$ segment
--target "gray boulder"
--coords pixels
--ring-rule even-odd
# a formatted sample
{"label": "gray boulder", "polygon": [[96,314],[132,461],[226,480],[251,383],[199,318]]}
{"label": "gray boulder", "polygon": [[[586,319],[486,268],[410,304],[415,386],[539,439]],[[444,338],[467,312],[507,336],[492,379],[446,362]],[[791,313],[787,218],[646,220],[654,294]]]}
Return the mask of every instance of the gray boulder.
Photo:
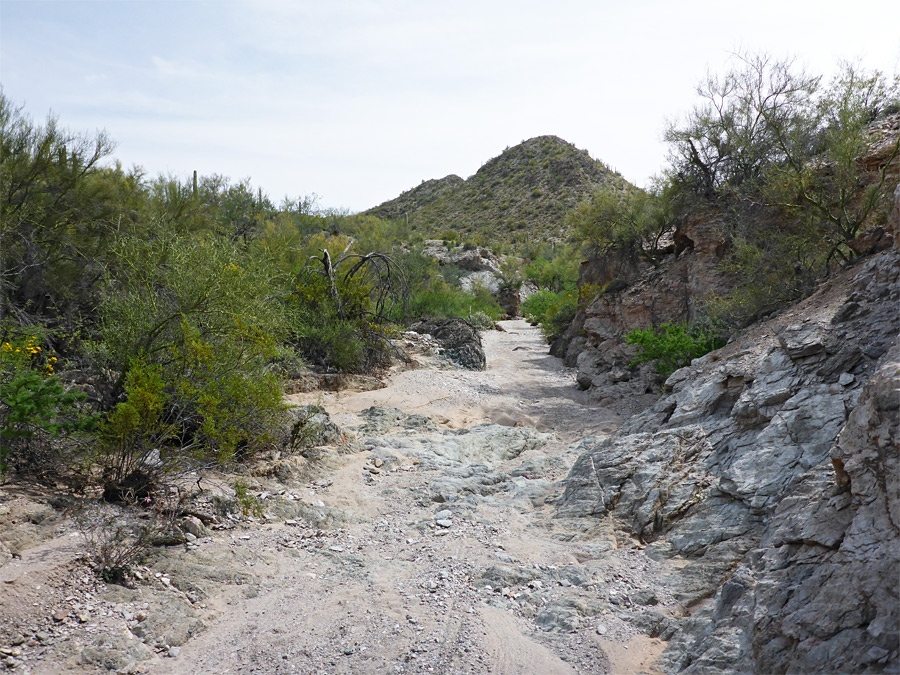
{"label": "gray boulder", "polygon": [[410,326],[410,330],[418,333],[431,335],[440,345],[444,355],[460,367],[471,370],[484,370],[486,366],[486,360],[480,337],[476,328],[463,319],[455,318],[421,320]]}

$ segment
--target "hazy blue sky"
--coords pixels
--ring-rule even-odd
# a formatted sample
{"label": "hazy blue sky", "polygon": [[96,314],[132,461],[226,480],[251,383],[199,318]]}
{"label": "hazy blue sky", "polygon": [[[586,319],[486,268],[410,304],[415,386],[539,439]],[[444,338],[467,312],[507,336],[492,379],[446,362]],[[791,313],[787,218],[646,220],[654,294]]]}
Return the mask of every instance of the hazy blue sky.
{"label": "hazy blue sky", "polygon": [[694,87],[709,69],[722,72],[734,50],[768,51],[777,56],[795,56],[814,72],[830,73],[839,58],[858,59],[865,66],[895,73],[900,62],[900,4],[896,0],[818,1],[581,0],[507,1],[227,0],[0,0],[0,79],[7,95],[40,121],[52,110],[72,130],[106,129],[119,144],[114,155],[126,165],[139,164],[151,174],[164,172],[186,177],[193,170],[250,180],[274,198],[318,193],[321,205],[362,211],[426,180],[454,173],[466,177],[509,146],[538,135],[555,134],[590,152],[641,186],[665,164],[665,148],[659,139],[666,120],[688,110],[694,100]]}

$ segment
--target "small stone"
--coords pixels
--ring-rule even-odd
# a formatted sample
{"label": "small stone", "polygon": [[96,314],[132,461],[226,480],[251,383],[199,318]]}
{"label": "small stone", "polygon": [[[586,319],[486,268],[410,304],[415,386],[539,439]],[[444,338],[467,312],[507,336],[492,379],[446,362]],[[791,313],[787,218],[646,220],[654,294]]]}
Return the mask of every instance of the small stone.
{"label": "small stone", "polygon": [[383,460],[377,457],[373,459],[373,465],[378,468],[382,467],[383,465]]}
{"label": "small stone", "polygon": [[838,381],[840,385],[846,387],[852,384],[855,380],[855,376],[850,373],[842,373],[840,376]]}
{"label": "small stone", "polygon": [[445,519],[441,519],[435,521],[437,525],[444,528],[448,528],[452,527],[453,524],[451,520]]}
{"label": "small stone", "polygon": [[315,500],[313,503],[314,506],[319,507],[324,507],[325,505],[325,503],[321,500]]}
{"label": "small stone", "polygon": [[599,635],[606,635],[608,631],[607,627],[603,624],[599,624],[596,628],[596,633]]}
{"label": "small stone", "polygon": [[134,618],[137,622],[141,622],[145,621],[148,617],[148,612],[141,610],[136,613]]}
{"label": "small stone", "polygon": [[86,611],[82,611],[77,614],[77,618],[80,623],[85,623],[90,620],[90,613]]}
{"label": "small stone", "polygon": [[443,509],[435,514],[435,520],[444,520],[451,519],[453,515],[452,511],[448,509]]}
{"label": "small stone", "polygon": [[69,610],[65,608],[58,608],[52,613],[52,617],[55,621],[59,622],[63,622],[67,618],[69,614]]}
{"label": "small stone", "polygon": [[167,651],[167,656],[171,658],[175,658],[179,655],[181,647],[176,646],[170,646]]}
{"label": "small stone", "polygon": [[329,550],[335,552],[342,552],[344,551],[343,547],[334,545],[336,546],[331,546],[330,545]]}

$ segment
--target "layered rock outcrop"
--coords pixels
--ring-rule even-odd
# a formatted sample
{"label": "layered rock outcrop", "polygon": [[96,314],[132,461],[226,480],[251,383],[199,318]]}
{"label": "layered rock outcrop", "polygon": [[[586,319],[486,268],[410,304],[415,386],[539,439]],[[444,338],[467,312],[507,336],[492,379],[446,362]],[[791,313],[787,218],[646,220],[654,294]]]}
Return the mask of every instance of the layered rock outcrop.
{"label": "layered rock outcrop", "polygon": [[669,251],[657,267],[613,255],[584,263],[581,272],[581,283],[602,287],[606,290],[580,314],[562,337],[551,346],[551,354],[563,358],[567,366],[578,368],[578,386],[591,392],[592,397],[603,405],[631,412],[652,402],[661,383],[652,367],[629,368],[637,349],[624,343],[623,336],[634,329],[643,329],[663,323],[691,322],[699,318],[701,301],[713,291],[725,289],[728,283],[718,268],[725,248],[721,225],[714,214],[704,214],[683,224],[678,230]]}
{"label": "layered rock outcrop", "polygon": [[898,429],[900,354],[894,346],[900,327],[900,255],[889,251],[841,274],[801,304],[761,324],[730,345],[673,374],[666,383],[667,393],[651,408],[631,418],[616,435],[590,449],[573,465],[559,509],[563,517],[612,519],[617,527],[645,543],[653,554],[674,561],[670,589],[692,616],[677,623],[664,663],[673,672],[898,672],[898,584],[899,569]]}

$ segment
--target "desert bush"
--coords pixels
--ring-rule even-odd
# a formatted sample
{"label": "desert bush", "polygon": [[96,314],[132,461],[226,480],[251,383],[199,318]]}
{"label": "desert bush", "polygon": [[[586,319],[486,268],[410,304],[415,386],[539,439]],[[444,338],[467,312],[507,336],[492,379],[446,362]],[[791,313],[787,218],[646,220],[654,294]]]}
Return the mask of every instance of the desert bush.
{"label": "desert bush", "polygon": [[543,321],[548,312],[560,299],[560,293],[555,293],[548,290],[539,290],[531,295],[522,302],[521,309],[523,315],[530,323],[539,323]]}
{"label": "desert bush", "polygon": [[0,345],[0,472],[7,470],[10,462],[18,468],[42,471],[58,468],[50,465],[48,455],[52,450],[52,440],[68,432],[89,430],[94,425],[94,418],[82,410],[79,404],[86,397],[82,393],[65,386],[53,372],[58,358],[50,354],[39,337],[43,332],[38,327],[14,328],[7,326],[4,331],[6,338]]}
{"label": "desert bush", "polygon": [[535,284],[539,289],[551,291],[557,293],[575,288],[578,281],[579,258],[576,251],[570,250],[567,246],[558,250],[554,249],[536,252],[534,259],[526,266],[524,271],[526,279]]}
{"label": "desert bush", "polygon": [[492,330],[496,321],[490,315],[482,311],[476,311],[471,313],[468,317],[466,317],[470,324],[479,330]]}
{"label": "desert bush", "polygon": [[655,328],[633,330],[626,335],[626,343],[639,346],[638,354],[630,366],[655,361],[657,373],[665,378],[677,369],[689,365],[692,360],[724,345],[724,341],[716,330],[701,324],[688,325],[667,323]]}
{"label": "desert bush", "polygon": [[674,222],[667,198],[668,193],[663,188],[647,191],[608,185],[597,190],[590,199],[583,201],[569,217],[573,236],[592,256],[604,255],[614,250],[635,260],[641,258],[655,265],[659,263],[659,243],[664,234],[674,229]]}
{"label": "desert bush", "polygon": [[393,332],[386,322],[394,314],[403,316],[408,294],[405,274],[392,257],[378,253],[362,255],[349,253],[349,243],[340,255],[333,256],[327,245],[321,249],[322,256],[312,256],[293,281],[293,288],[288,300],[294,342],[308,361],[322,369],[343,372],[367,372],[390,363],[391,348],[389,340]]}
{"label": "desert bush", "polygon": [[[490,293],[481,288],[477,288],[472,291],[465,291],[449,284],[443,278],[435,278],[419,288],[412,288],[406,315],[411,318],[434,317],[450,317],[465,318],[480,312],[495,322],[502,313],[502,309]],[[398,315],[394,319],[401,322],[405,319]]]}
{"label": "desert bush", "polygon": [[[102,434],[104,452],[100,456],[110,494],[136,488],[135,479],[145,482],[145,490],[160,470],[183,461],[226,462],[266,445],[283,412],[280,384],[268,365],[278,346],[287,334],[285,311],[277,290],[281,281],[265,261],[241,255],[232,243],[167,235],[152,241],[125,239],[119,247],[119,264],[110,271],[101,312],[101,333],[91,352],[97,365],[113,375],[104,388],[109,412]],[[161,457],[149,466],[145,460],[155,450]]]}
{"label": "desert bush", "polygon": [[127,500],[126,506],[95,503],[80,510],[75,517],[76,526],[85,544],[92,568],[105,582],[120,583],[126,580],[131,569],[146,558],[154,542],[163,537],[170,537],[174,533],[177,510],[170,505],[147,499],[139,501]]}
{"label": "desert bush", "polygon": [[251,492],[250,485],[245,481],[241,479],[236,479],[233,484],[235,503],[244,516],[251,516],[261,518],[265,515],[261,500]]}

